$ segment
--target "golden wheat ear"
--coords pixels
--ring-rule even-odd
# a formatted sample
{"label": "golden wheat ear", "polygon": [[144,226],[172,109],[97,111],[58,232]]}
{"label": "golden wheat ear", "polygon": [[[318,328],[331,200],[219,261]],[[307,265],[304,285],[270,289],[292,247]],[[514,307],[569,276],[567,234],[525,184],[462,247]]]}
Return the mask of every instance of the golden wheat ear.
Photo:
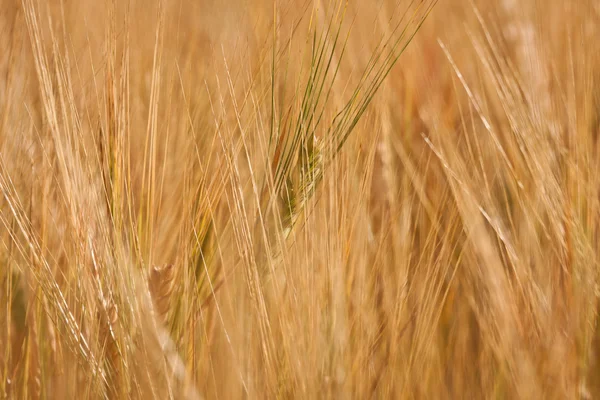
{"label": "golden wheat ear", "polygon": [[151,297],[153,301],[157,317],[161,322],[165,323],[167,319],[168,313],[170,306],[170,300],[172,292],[175,272],[174,264],[167,264],[160,266],[154,266],[150,269],[148,277],[148,284]]}

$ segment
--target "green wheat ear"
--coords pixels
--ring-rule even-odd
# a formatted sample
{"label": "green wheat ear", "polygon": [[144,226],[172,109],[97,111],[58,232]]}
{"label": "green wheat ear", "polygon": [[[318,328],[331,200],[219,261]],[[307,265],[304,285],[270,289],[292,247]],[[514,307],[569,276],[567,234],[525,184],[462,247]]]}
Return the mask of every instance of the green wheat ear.
{"label": "green wheat ear", "polygon": [[[340,68],[347,48],[350,31],[342,29],[346,18],[347,4],[341,2],[322,30],[311,20],[309,36],[313,39],[310,44],[310,62],[307,70],[300,74],[299,81],[305,82],[289,101],[292,106],[276,115],[274,82],[279,73],[275,49],[271,66],[271,132],[269,141],[273,175],[273,196],[268,196],[261,206],[264,213],[268,213],[274,198],[278,198],[282,209],[280,217],[283,233],[288,236],[300,214],[305,210],[308,200],[314,195],[327,168],[339,153],[370,104],[381,85],[408,45],[414,37],[438,0],[412,1],[396,22],[390,34],[378,43],[349,98],[343,106],[333,113],[333,118],[326,118],[331,108],[331,96],[335,84],[339,79]],[[322,140],[316,141],[316,133],[321,133]],[[263,193],[267,190],[269,182],[265,180]],[[283,71],[287,78],[287,68]]]}

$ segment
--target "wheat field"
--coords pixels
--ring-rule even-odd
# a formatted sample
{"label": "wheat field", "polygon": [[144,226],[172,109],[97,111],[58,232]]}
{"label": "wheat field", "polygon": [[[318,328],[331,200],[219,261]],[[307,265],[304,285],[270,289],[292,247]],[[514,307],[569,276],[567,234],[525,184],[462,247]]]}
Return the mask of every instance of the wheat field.
{"label": "wheat field", "polygon": [[97,0],[0,0],[0,398],[17,399],[371,399],[600,399],[599,273],[600,178],[600,4],[594,0]]}

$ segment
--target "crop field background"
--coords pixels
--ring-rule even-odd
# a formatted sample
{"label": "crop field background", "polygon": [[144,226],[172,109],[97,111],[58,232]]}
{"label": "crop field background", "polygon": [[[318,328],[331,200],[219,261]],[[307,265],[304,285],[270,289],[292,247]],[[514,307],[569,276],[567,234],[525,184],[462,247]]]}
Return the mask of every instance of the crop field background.
{"label": "crop field background", "polygon": [[591,0],[0,0],[0,398],[19,399],[372,399],[600,399],[600,257],[600,2]]}

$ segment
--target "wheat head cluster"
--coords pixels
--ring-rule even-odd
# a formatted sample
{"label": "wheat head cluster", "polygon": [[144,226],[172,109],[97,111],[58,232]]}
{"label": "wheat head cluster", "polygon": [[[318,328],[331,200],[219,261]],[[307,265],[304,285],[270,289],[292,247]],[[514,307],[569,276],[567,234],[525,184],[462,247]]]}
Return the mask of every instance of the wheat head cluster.
{"label": "wheat head cluster", "polygon": [[0,0],[0,399],[600,399],[600,236],[600,2],[586,0]]}

